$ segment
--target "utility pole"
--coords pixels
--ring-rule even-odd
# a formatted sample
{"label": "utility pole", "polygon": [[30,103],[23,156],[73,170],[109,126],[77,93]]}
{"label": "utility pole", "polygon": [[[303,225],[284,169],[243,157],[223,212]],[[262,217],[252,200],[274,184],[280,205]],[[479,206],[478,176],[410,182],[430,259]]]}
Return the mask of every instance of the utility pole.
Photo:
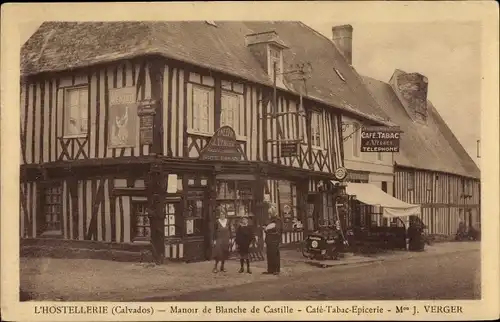
{"label": "utility pole", "polygon": [[[284,72],[279,71],[276,63],[273,64],[273,96],[271,112],[270,114],[264,113],[264,120],[269,118],[272,120],[276,119],[277,133],[277,139],[266,139],[267,142],[271,142],[273,145],[277,143],[278,149],[277,157],[278,159],[278,163],[281,163],[282,152],[281,150],[282,144],[285,140],[288,144],[290,140],[285,139],[279,118],[290,115],[305,116],[305,113],[300,110],[304,110],[303,105],[303,91],[307,96],[307,91],[306,80],[309,78],[313,68],[309,62],[307,63],[297,64],[293,66],[293,68]],[[299,90],[299,108],[295,111],[278,112],[277,93],[277,79],[278,75],[291,75],[289,82],[298,81],[303,82],[303,90]],[[292,140],[292,143],[298,144],[304,141],[303,134],[302,137]]]}
{"label": "utility pole", "polygon": [[[305,113],[301,112],[299,109],[303,110],[303,96],[302,91],[299,91],[299,108],[295,111],[290,111],[278,112],[277,83],[278,75],[282,76],[287,74],[292,76],[291,81],[301,80],[304,84],[304,89],[306,89],[305,82],[312,70],[312,67],[310,63],[297,64],[287,71],[281,71],[278,67],[277,63],[273,61],[273,96],[271,110],[270,114],[264,112],[263,118],[265,123],[267,119],[271,119],[271,124],[275,120],[277,136],[276,139],[272,139],[273,133],[271,133],[271,139],[266,138],[266,143],[270,142],[273,147],[277,144],[277,154],[278,164],[282,164],[282,144],[286,141],[286,143],[291,143],[296,145],[296,150],[297,158],[300,158],[300,149],[299,144],[304,141],[304,137],[295,139],[291,141],[284,138],[284,135],[279,118],[290,115],[305,116]],[[278,212],[280,212],[279,197],[280,192],[279,183],[278,183],[277,188]],[[297,121],[297,126],[299,125]]]}

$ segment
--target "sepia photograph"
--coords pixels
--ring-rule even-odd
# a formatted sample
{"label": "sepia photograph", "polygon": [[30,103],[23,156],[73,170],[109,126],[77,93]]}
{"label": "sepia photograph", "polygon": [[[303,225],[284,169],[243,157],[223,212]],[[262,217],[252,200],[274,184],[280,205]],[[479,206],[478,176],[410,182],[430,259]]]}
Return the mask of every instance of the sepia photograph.
{"label": "sepia photograph", "polygon": [[[317,319],[319,314],[375,314],[387,312],[417,316],[420,311],[442,317],[464,314],[461,304],[413,306],[414,301],[481,301],[484,297],[481,249],[486,249],[484,214],[499,216],[484,209],[482,163],[488,152],[482,146],[482,124],[484,51],[481,20],[389,21],[379,22],[326,19],[303,15],[301,19],[125,19],[121,20],[35,19],[19,25],[19,73],[17,98],[19,134],[16,156],[19,198],[9,215],[18,228],[18,302],[35,304],[33,314],[66,316],[89,314],[166,314],[168,318],[189,314],[250,314],[236,303],[271,301],[259,312],[283,317],[300,312]],[[410,304],[385,308],[372,301],[406,301]],[[212,310],[188,306],[196,302],[213,303]],[[295,307],[292,301],[310,301],[307,305]],[[2,152],[6,134],[2,125]],[[156,309],[156,302],[171,304]],[[108,309],[105,303],[119,302]]]}

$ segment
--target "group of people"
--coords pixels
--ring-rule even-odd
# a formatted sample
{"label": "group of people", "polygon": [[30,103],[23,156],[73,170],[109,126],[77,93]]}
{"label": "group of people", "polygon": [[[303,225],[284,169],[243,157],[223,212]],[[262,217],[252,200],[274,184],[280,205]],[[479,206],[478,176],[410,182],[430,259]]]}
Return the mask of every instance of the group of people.
{"label": "group of people", "polygon": [[[267,271],[262,274],[270,274],[279,275],[280,271],[280,255],[279,246],[281,239],[281,224],[275,208],[271,207],[268,212],[270,216],[268,224],[264,228],[266,235],[265,239],[267,254]],[[216,221],[214,232],[213,245],[213,256],[215,263],[212,273],[226,272],[225,263],[229,256],[229,247],[231,235],[230,228],[225,212],[222,211]],[[244,217],[240,221],[239,225],[236,230],[235,241],[240,260],[240,266],[239,273],[244,273],[246,268],[246,272],[251,274],[249,253],[251,245],[255,238],[253,227],[249,226],[248,218]]]}

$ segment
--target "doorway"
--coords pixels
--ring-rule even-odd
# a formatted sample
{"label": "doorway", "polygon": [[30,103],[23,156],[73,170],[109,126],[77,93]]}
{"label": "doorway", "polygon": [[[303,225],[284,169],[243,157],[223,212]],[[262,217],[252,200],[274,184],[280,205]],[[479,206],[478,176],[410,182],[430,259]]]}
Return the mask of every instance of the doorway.
{"label": "doorway", "polygon": [[[230,239],[229,250],[230,254],[234,254],[236,250],[235,238],[236,230],[239,225],[242,218],[248,218],[249,225],[253,227],[257,238],[260,239],[260,236],[258,227],[262,224],[256,207],[256,203],[259,198],[258,197],[262,192],[256,190],[258,189],[256,185],[257,181],[254,175],[224,174],[216,175],[215,186],[215,216],[210,220],[212,227],[222,211],[226,214],[230,230]],[[253,253],[261,251],[259,243],[255,243],[250,247],[250,252]],[[210,245],[214,236],[208,236]]]}

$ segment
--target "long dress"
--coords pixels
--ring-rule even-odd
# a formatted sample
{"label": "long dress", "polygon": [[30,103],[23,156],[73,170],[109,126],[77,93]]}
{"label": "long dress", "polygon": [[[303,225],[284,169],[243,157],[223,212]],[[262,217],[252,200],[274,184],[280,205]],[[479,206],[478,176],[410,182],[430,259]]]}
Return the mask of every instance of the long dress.
{"label": "long dress", "polygon": [[216,243],[213,250],[213,256],[215,260],[223,261],[227,259],[229,254],[229,250],[230,232],[229,222],[228,221],[224,227],[219,220],[217,220],[215,226],[216,224],[215,230],[214,239]]}
{"label": "long dress", "polygon": [[266,236],[265,241],[266,245],[267,265],[267,273],[280,273],[280,253],[279,246],[281,239],[281,224],[280,219],[274,218],[270,222],[268,226],[273,223],[275,227],[266,229]]}

